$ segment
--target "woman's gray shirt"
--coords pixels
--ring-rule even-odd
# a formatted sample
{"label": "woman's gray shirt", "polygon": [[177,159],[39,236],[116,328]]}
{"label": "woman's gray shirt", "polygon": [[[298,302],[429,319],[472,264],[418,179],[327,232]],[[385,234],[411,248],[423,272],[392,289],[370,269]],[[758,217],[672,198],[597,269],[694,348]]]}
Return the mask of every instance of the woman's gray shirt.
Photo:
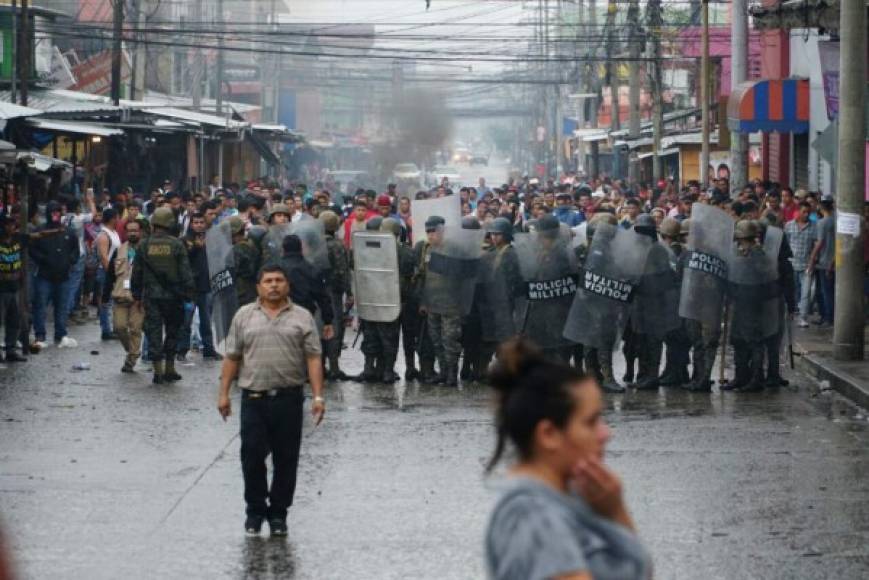
{"label": "woman's gray shirt", "polygon": [[634,533],[623,526],[594,513],[581,497],[561,493],[542,483],[526,477],[516,477],[508,482],[496,504],[489,522],[485,545],[488,574],[494,580],[545,580],[570,573],[589,572],[594,580],[644,580],[651,577],[651,565],[647,553]]}

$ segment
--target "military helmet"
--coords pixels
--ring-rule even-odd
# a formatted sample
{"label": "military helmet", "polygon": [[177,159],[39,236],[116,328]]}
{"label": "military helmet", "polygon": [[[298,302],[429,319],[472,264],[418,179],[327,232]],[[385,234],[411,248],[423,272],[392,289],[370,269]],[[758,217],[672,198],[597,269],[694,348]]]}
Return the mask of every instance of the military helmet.
{"label": "military helmet", "polygon": [[476,230],[482,229],[479,220],[474,216],[469,215],[462,218],[461,225],[462,229]]}
{"label": "military helmet", "polygon": [[228,221],[232,236],[242,233],[243,233],[244,229],[244,222],[240,217],[236,216],[231,216]]}
{"label": "military helmet", "polygon": [[691,219],[687,218],[682,221],[680,225],[680,234],[684,236],[688,236],[690,232],[691,224]]}
{"label": "military helmet", "polygon": [[393,218],[387,218],[382,220],[382,223],[379,229],[383,232],[390,233],[397,237],[401,234],[402,227],[400,222]]}
{"label": "military helmet", "polygon": [[430,216],[426,221],[424,225],[426,230],[433,229],[445,225],[445,221],[443,217],[439,216]]}
{"label": "military helmet", "polygon": [[170,229],[175,225],[176,221],[175,215],[171,209],[167,207],[160,207],[155,210],[151,217],[151,225],[155,227],[161,227],[166,229]]}
{"label": "military helmet", "polygon": [[536,227],[536,231],[541,232],[551,232],[560,229],[560,223],[558,219],[552,215],[548,214],[540,217],[537,221]]}
{"label": "military helmet", "polygon": [[274,215],[279,214],[284,214],[290,217],[292,213],[290,209],[286,204],[282,203],[278,203],[273,206],[272,207],[269,213],[269,219],[271,219]]}
{"label": "military helmet", "polygon": [[618,223],[616,218],[613,214],[606,212],[594,214],[586,227],[586,237],[590,239],[593,237],[597,228],[600,224],[606,224],[614,226]]}
{"label": "military helmet", "polygon": [[753,220],[743,220],[736,222],[734,238],[738,240],[747,239],[755,239],[758,235],[758,228],[756,222]]}
{"label": "military helmet", "polygon": [[383,220],[383,218],[379,216],[375,216],[368,220],[366,224],[366,230],[371,231],[376,231],[380,230]]}
{"label": "military helmet", "polygon": [[262,241],[268,232],[267,228],[261,225],[254,225],[249,229],[248,234],[248,239],[252,240],[256,245],[259,249],[261,247]]}
{"label": "military helmet", "polygon": [[671,238],[675,238],[680,235],[681,225],[677,220],[671,217],[667,217],[661,222],[659,230],[662,236]]}
{"label": "military helmet", "polygon": [[492,221],[489,225],[487,229],[489,233],[502,235],[508,238],[512,238],[513,232],[513,226],[507,218],[499,217]]}
{"label": "military helmet", "polygon": [[324,224],[324,228],[327,233],[334,233],[338,228],[340,224],[340,219],[336,213],[330,210],[326,210],[319,214],[318,219]]}

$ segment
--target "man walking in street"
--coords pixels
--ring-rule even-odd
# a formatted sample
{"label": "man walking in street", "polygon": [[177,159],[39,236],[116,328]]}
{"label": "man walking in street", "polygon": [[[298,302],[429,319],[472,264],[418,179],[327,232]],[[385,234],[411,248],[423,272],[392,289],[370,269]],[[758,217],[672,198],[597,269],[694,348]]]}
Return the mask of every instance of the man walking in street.
{"label": "man walking in street", "polygon": [[175,358],[178,334],[184,319],[184,303],[193,297],[194,285],[187,253],[181,241],[169,234],[176,222],[172,209],[161,207],[154,211],[151,221],[152,235],[142,242],[134,262],[131,284],[133,299],[144,304],[145,316],[144,329],[148,344],[148,354],[153,366],[153,384],[178,381],[182,378],[175,370]]}
{"label": "man walking in street", "polygon": [[116,331],[126,354],[125,362],[120,370],[125,373],[133,373],[135,364],[141,353],[142,332],[144,319],[144,311],[141,302],[134,301],[131,289],[131,280],[138,246],[141,239],[141,224],[136,221],[128,221],[125,225],[127,239],[114,254],[107,273],[107,283],[111,285],[111,295],[113,307],[113,320]]}
{"label": "man walking in street", "polygon": [[[116,229],[118,221],[118,214],[112,207],[103,211],[102,220],[102,228],[95,241],[98,259],[97,280],[98,286],[105,289],[107,285],[107,273],[111,266],[112,255],[115,255],[121,244],[120,237]],[[111,306],[111,300],[104,300],[103,295],[108,293],[104,292],[97,297],[98,303],[98,313],[102,340],[111,340],[117,337],[112,329]]]}
{"label": "man walking in street", "polygon": [[79,245],[75,231],[61,224],[62,208],[57,202],[49,202],[46,207],[46,223],[37,230],[34,235],[35,239],[29,244],[29,252],[37,271],[34,290],[35,304],[33,315],[33,324],[36,337],[36,346],[41,349],[46,346],[46,311],[49,301],[54,305],[54,342],[63,347],[75,347],[77,342],[67,336],[67,320],[69,313],[69,303],[70,272],[79,259]]}
{"label": "man walking in street", "polygon": [[809,326],[808,319],[810,304],[810,295],[812,276],[810,269],[810,259],[817,239],[816,226],[809,221],[810,205],[806,202],[800,202],[796,220],[786,223],[784,230],[793,253],[792,261],[795,278],[794,283],[797,303],[799,310],[799,326],[803,328]]}
{"label": "man walking in street", "polygon": [[23,273],[23,256],[24,246],[21,238],[18,234],[15,219],[4,213],[0,215],[0,320],[4,327],[4,346],[6,362],[26,362],[26,358],[16,352],[16,343],[19,338],[21,319],[19,300],[19,292],[22,285]]}
{"label": "man walking in street", "polygon": [[[268,519],[271,535],[282,536],[287,535],[286,512],[293,503],[303,424],[304,382],[310,382],[313,396],[312,413],[316,426],[322,422],[325,411],[320,339],[311,313],[293,303],[289,297],[290,285],[284,272],[278,264],[266,265],[259,273],[257,285],[258,301],[241,307],[233,318],[226,342],[226,353],[221,374],[217,409],[225,420],[231,413],[229,393],[232,382],[237,379],[241,393],[241,456],[246,512],[245,531],[251,535],[259,534],[264,520]],[[273,461],[272,484],[268,486],[265,460],[270,453]]]}
{"label": "man walking in street", "polygon": [[187,310],[179,341],[177,360],[185,360],[191,344],[192,328],[194,320],[194,308],[198,314],[199,325],[198,329],[203,348],[202,353],[204,359],[219,360],[223,357],[215,351],[211,323],[212,299],[206,247],[206,220],[204,215],[200,213],[192,213],[190,221],[190,228],[183,241],[187,250],[195,287],[194,307]]}

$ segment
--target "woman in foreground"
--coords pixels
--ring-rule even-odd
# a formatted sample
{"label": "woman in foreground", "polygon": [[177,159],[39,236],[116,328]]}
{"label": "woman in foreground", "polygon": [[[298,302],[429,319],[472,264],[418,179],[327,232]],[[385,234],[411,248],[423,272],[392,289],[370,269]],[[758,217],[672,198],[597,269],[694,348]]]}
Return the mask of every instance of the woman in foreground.
{"label": "woman in foreground", "polygon": [[495,453],[489,465],[489,471],[498,463],[509,441],[517,451],[517,463],[510,468],[508,481],[495,506],[486,534],[486,557],[489,576],[496,580],[573,580],[644,579],[652,577],[650,560],[639,540],[623,500],[620,479],[603,464],[604,448],[611,434],[602,417],[602,398],[596,381],[565,365],[545,359],[537,348],[521,339],[502,344],[496,363],[490,371],[490,382],[497,392],[496,424],[498,439]]}

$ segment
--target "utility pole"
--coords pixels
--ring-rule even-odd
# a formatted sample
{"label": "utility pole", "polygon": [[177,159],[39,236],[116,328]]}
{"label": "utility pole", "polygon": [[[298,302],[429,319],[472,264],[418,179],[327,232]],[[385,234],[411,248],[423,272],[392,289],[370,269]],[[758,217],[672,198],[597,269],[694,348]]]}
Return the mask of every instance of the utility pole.
{"label": "utility pole", "polygon": [[[731,47],[731,94],[737,86],[747,80],[748,54],[748,33],[747,0],[732,0],[731,12],[732,16]],[[731,132],[730,141],[730,167],[731,171],[730,190],[736,194],[748,181],[747,168],[748,135],[740,132]]]}
{"label": "utility pole", "polygon": [[710,158],[710,142],[709,77],[709,46],[708,27],[709,23],[708,0],[702,0],[701,10],[702,14],[702,20],[701,39],[702,47],[700,88],[701,110],[701,138],[702,138],[699,182],[704,190],[708,185],[708,169]]}
{"label": "utility pole", "polygon": [[[611,101],[611,118],[610,131],[613,132],[620,130],[620,109],[618,67],[613,60],[615,27],[615,18],[617,11],[617,7],[616,0],[609,0],[606,27],[606,35],[607,79],[610,85]],[[619,178],[621,173],[620,162],[620,156],[616,148],[612,147],[612,159],[611,172],[613,178]]]}
{"label": "utility pole", "polygon": [[[218,38],[218,44],[216,68],[216,80],[217,88],[215,97],[216,101],[216,114],[221,115],[223,111],[223,87],[224,65],[224,37],[225,33],[223,0],[217,0],[217,20],[219,33]],[[223,149],[221,145],[219,159],[219,174],[222,178],[222,164]]]}
{"label": "utility pole", "polygon": [[146,82],[145,78],[146,72],[146,46],[144,42],[144,34],[143,30],[146,22],[146,9],[144,5],[148,0],[135,0],[134,6],[135,10],[136,32],[135,36],[136,40],[136,44],[133,54],[133,58],[130,85],[130,100],[144,99]]}
{"label": "utility pole", "polygon": [[[627,17],[628,21],[630,50],[629,75],[629,115],[629,139],[639,139],[641,133],[639,61],[640,56],[639,21],[639,0],[630,0]],[[629,157],[629,163],[628,167],[629,179],[632,185],[639,181],[639,159]]]}
{"label": "utility pole", "polygon": [[864,360],[863,237],[865,233],[861,219],[865,188],[866,84],[867,20],[864,0],[843,0],[840,4],[840,83],[837,194],[837,211],[834,343],[833,356],[838,360]]}
{"label": "utility pole", "polygon": [[18,36],[18,21],[17,0],[12,0],[11,7],[11,49],[12,47],[11,70],[10,100],[14,105],[17,101],[17,61],[19,57]]}
{"label": "utility pole", "polygon": [[647,5],[648,23],[651,45],[651,51],[653,60],[651,64],[652,70],[652,78],[653,136],[653,179],[656,184],[664,175],[661,159],[659,155],[663,133],[663,84],[661,70],[661,35],[663,22],[661,0],[650,0]]}
{"label": "utility pole", "polygon": [[30,50],[31,46],[30,39],[30,21],[28,0],[21,0],[21,11],[22,15],[21,20],[19,44],[20,52],[20,61],[19,72],[20,78],[20,104],[24,106],[28,106],[28,87],[30,68]]}
{"label": "utility pole", "polygon": [[112,52],[111,75],[111,98],[114,105],[118,107],[121,97],[121,81],[122,59],[122,31],[124,16],[124,0],[113,0],[113,33]]}
{"label": "utility pole", "polygon": [[[191,91],[192,103],[193,109],[197,111],[201,110],[203,67],[204,63],[203,52],[201,46],[194,49],[194,60]],[[194,7],[194,14],[193,19],[195,23],[193,29],[201,29],[203,18],[203,0],[195,0]],[[203,40],[198,34],[194,37],[199,43]]]}

